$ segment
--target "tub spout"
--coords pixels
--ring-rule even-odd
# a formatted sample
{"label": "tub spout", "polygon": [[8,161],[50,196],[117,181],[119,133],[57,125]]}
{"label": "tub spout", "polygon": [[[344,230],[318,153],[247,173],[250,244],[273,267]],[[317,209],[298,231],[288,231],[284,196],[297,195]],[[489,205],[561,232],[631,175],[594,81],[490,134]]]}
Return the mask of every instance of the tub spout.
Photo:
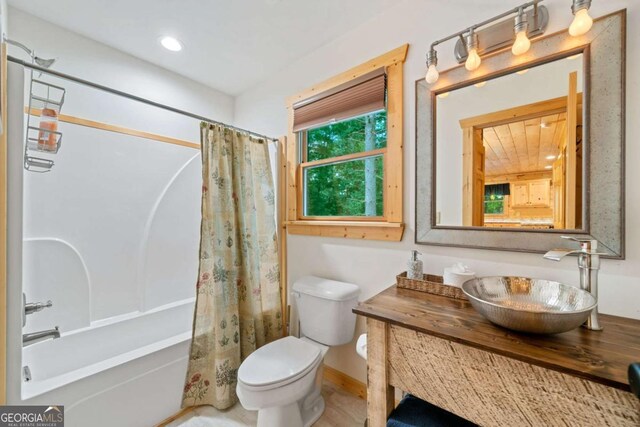
{"label": "tub spout", "polygon": [[35,343],[49,339],[55,339],[60,338],[60,332],[57,326],[54,329],[36,332],[23,334],[23,347],[25,347]]}

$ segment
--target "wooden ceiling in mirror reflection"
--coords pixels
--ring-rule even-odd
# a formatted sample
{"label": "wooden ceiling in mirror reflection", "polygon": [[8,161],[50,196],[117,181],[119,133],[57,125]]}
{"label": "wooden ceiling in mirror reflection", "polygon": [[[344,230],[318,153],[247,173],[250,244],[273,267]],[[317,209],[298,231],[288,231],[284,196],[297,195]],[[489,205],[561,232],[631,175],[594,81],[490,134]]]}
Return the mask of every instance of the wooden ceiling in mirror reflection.
{"label": "wooden ceiling in mirror reflection", "polygon": [[485,172],[486,176],[532,172],[545,170],[545,166],[553,164],[547,157],[558,157],[561,140],[565,136],[566,118],[566,112],[533,119],[519,121],[512,123],[483,129],[483,140],[486,151]]}
{"label": "wooden ceiling in mirror reflection", "polygon": [[[483,129],[483,140],[486,154],[485,173],[487,177],[492,176],[536,172],[548,170],[552,162],[547,157],[559,155],[563,139],[566,134],[566,97],[558,98],[460,120],[461,128],[471,126]],[[578,111],[582,111],[582,93],[578,97]]]}

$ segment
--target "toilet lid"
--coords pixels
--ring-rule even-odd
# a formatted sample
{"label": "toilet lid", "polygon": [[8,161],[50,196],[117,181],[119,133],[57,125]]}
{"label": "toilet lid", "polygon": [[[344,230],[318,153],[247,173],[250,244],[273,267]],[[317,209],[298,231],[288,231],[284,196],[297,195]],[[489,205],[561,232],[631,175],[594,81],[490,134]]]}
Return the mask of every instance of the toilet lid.
{"label": "toilet lid", "polygon": [[257,387],[267,386],[273,384],[280,384],[303,373],[313,367],[318,359],[322,357],[318,347],[294,337],[288,336],[268,344],[254,351],[241,365],[238,372],[238,380],[248,386]]}

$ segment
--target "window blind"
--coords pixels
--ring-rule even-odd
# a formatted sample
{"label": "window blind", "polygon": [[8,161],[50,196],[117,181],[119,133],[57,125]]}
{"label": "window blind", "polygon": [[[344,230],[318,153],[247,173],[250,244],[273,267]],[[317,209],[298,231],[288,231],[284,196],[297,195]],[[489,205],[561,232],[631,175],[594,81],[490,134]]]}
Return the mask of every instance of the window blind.
{"label": "window blind", "polygon": [[503,183],[500,184],[485,185],[484,190],[485,188],[485,197],[496,196],[506,196],[510,195],[510,183]]}
{"label": "window blind", "polygon": [[294,120],[293,131],[297,132],[321,125],[385,109],[386,87],[386,78],[384,68],[376,70],[330,90],[294,104]]}

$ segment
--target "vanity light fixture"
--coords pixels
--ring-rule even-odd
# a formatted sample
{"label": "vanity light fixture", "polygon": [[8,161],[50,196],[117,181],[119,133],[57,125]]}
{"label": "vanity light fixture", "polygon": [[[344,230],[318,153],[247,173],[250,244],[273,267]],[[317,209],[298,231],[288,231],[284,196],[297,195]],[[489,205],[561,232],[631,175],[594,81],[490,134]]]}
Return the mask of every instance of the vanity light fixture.
{"label": "vanity light fixture", "polygon": [[574,16],[574,18],[569,28],[569,34],[575,37],[580,36],[588,32],[591,28],[593,24],[593,20],[589,14],[589,9],[591,6],[591,0],[573,0],[571,9]]}
{"label": "vanity light fixture", "polygon": [[526,53],[530,49],[531,43],[527,35],[528,25],[527,17],[522,8],[521,7],[515,19],[514,30],[516,38],[512,47],[512,53],[517,56]]}
{"label": "vanity light fixture", "polygon": [[[496,16],[466,28],[432,43],[427,54],[427,73],[425,79],[429,84],[435,83],[439,77],[437,66],[438,61],[435,47],[444,42],[458,38],[454,51],[455,56],[458,63],[465,63],[465,68],[470,71],[477,70],[481,63],[481,56],[511,46],[512,53],[517,56],[526,53],[531,47],[531,37],[536,37],[545,33],[549,19],[549,13],[546,7],[539,5],[543,0],[532,0]],[[573,0],[571,9],[574,15],[574,19],[569,29],[569,33],[573,36],[580,36],[589,31],[592,26],[593,21],[588,12],[591,5],[591,0]],[[514,19],[502,19],[510,16]]]}

